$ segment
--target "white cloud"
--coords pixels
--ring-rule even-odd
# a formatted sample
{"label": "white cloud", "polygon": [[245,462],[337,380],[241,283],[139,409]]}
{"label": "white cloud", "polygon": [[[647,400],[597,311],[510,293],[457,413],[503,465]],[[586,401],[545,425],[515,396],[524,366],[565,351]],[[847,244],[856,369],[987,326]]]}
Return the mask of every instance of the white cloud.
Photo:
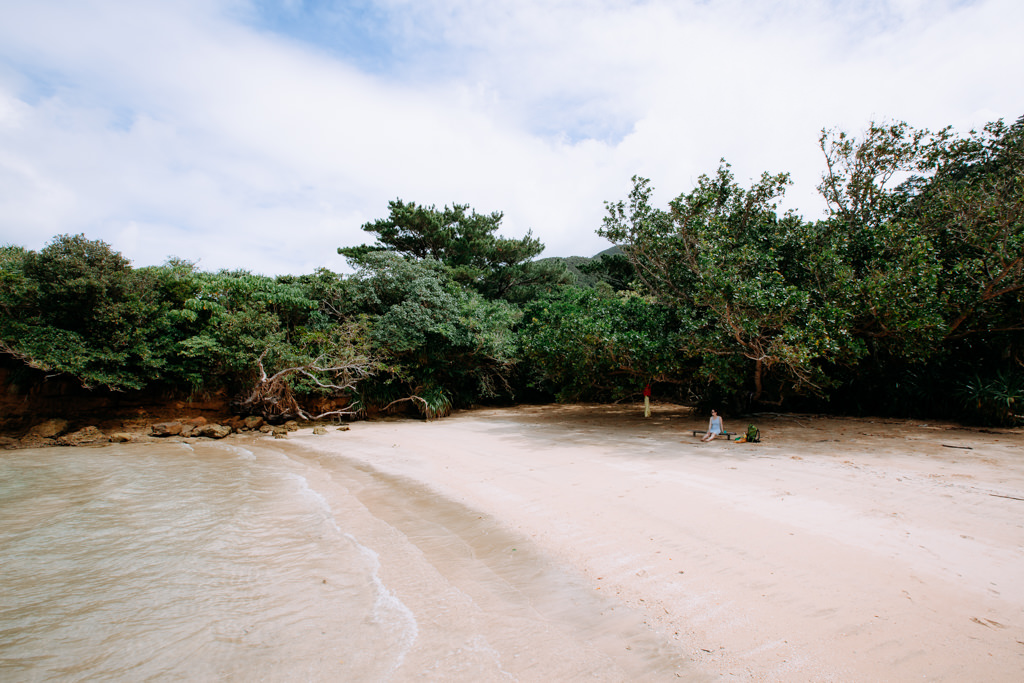
{"label": "white cloud", "polygon": [[743,182],[766,171],[792,171],[796,183],[788,204],[815,218],[821,206],[814,189],[822,166],[816,140],[822,126],[861,130],[870,119],[895,118],[934,128],[950,123],[961,129],[1024,113],[1024,55],[1016,36],[1024,22],[1024,8],[1011,0],[963,3],[910,0],[860,2],[558,2],[378,2],[377,13],[389,19],[389,70],[365,74],[330,50],[241,22],[256,10],[240,0],[173,2],[41,1],[0,3],[0,241],[38,248],[56,234],[70,232],[106,240],[139,265],[162,262],[170,254],[197,261],[203,269],[244,268],[266,273],[302,273],[320,266],[343,269],[335,248],[369,240],[358,226],[386,214],[387,201],[396,197],[427,204],[469,203],[480,212],[505,211],[504,235],[517,236],[532,228],[554,255],[592,254],[606,246],[594,233],[604,213],[602,201],[623,198],[634,172],[652,178],[661,202],[689,188],[725,156]]}

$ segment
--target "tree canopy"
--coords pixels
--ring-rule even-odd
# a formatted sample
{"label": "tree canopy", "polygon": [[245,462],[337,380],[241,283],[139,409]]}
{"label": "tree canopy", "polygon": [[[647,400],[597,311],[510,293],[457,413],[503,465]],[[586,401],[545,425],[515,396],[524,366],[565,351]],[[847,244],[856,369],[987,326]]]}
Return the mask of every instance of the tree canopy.
{"label": "tree canopy", "polygon": [[871,123],[860,135],[825,129],[819,140],[825,165],[819,189],[830,210],[814,222],[777,208],[791,182],[787,173],[766,173],[744,184],[725,161],[662,207],[653,206],[653,181],[636,175],[627,198],[606,203],[606,217],[597,231],[615,246],[594,258],[538,259],[544,247],[530,232],[518,239],[500,236],[502,213],[479,214],[467,205],[424,206],[398,199],[389,203],[387,216],[361,226],[377,238],[373,244],[338,249],[356,270],[349,276],[322,269],[307,275],[268,277],[241,270],[208,273],[183,260],[137,269],[107,244],[78,235],[59,235],[38,252],[12,245],[0,247],[0,352],[36,377],[59,375],[96,390],[176,392],[186,396],[226,390],[240,410],[274,417],[356,414],[411,406],[429,418],[482,401],[630,399],[650,382],[660,397],[740,411],[764,407],[948,417],[1000,425],[1017,422],[1024,392],[1024,118],[960,134],[948,128],[933,132],[900,122]]}
{"label": "tree canopy", "polygon": [[553,264],[539,264],[532,261],[543,251],[543,245],[529,232],[520,239],[505,238],[495,234],[503,217],[503,213],[479,214],[467,205],[456,204],[439,209],[432,205],[428,207],[397,199],[389,203],[389,217],[364,224],[362,230],[378,235],[374,245],[338,248],[338,252],[359,264],[367,254],[377,251],[393,251],[413,259],[432,259],[444,265],[454,281],[474,289],[487,298],[523,301],[535,296],[538,291],[569,282],[564,268]]}

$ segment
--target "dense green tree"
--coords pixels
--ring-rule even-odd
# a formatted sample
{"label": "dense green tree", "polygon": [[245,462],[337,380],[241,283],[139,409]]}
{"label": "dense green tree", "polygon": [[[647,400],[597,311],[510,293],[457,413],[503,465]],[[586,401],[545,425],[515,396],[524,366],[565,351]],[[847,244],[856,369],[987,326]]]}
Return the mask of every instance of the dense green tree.
{"label": "dense green tree", "polygon": [[[841,132],[823,133],[821,142],[828,168],[820,189],[832,209],[828,228],[843,236],[845,257],[858,283],[859,333],[885,342],[895,353],[926,358],[947,340],[998,329],[1021,330],[1024,322],[1005,315],[1007,306],[1016,311],[1024,284],[1024,166],[1022,121],[1010,127],[998,121],[962,138],[946,129],[934,134],[902,124],[872,124],[860,140]],[[903,177],[894,187],[889,181]]]}
{"label": "dense green tree", "polygon": [[63,373],[77,378],[86,386],[100,386],[118,390],[139,388],[162,377],[167,365],[167,357],[154,351],[150,343],[155,328],[163,327],[163,311],[155,294],[153,272],[133,271],[129,262],[103,242],[85,239],[84,235],[60,235],[39,252],[5,249],[3,285],[4,315],[0,321],[0,341],[5,349],[31,366],[50,372]]}
{"label": "dense green tree", "polygon": [[177,351],[183,368],[187,368],[189,380],[196,386],[226,386],[235,391],[254,382],[258,374],[257,359],[263,356],[271,366],[294,364],[302,361],[293,344],[290,325],[303,320],[316,307],[316,303],[304,297],[297,286],[279,284],[272,278],[243,271],[221,271],[217,273],[195,272],[193,295],[183,303],[182,315],[188,324],[184,327],[193,333],[179,340]]}
{"label": "dense green tree", "polygon": [[378,238],[374,245],[339,249],[356,269],[349,277],[321,269],[310,275],[266,277],[242,270],[206,273],[184,260],[138,269],[103,242],[62,234],[38,252],[15,246],[0,247],[0,352],[29,368],[76,379],[85,387],[211,392],[227,389],[240,408],[275,417],[341,414],[411,403],[429,418],[481,400],[511,400],[528,390],[565,400],[617,400],[634,395],[649,381],[682,400],[732,400],[732,409],[762,402],[809,408],[944,416],[1012,424],[1024,399],[1024,117],[1011,125],[998,121],[962,136],[947,128],[934,133],[901,123],[872,124],[858,138],[841,131],[824,131],[819,139],[827,167],[819,188],[831,210],[824,220],[809,222],[776,208],[789,182],[788,174],[763,175],[744,188],[725,163],[660,209],[652,206],[650,181],[635,176],[628,198],[610,204],[600,233],[619,247],[596,258],[536,259],[543,247],[531,234],[513,240],[498,235],[502,214],[478,214],[462,204],[440,209],[395,200],[386,218],[362,226]]}
{"label": "dense green tree", "polygon": [[945,131],[925,149],[918,166],[927,175],[911,178],[899,189],[910,197],[901,217],[915,226],[918,232],[930,239],[941,260],[942,273],[940,292],[945,339],[957,339],[975,335],[1024,331],[1023,301],[1024,285],[1024,120],[1024,116],[1010,127],[999,120],[965,137],[955,136]]}
{"label": "dense green tree", "polygon": [[30,367],[42,369],[32,357],[18,348],[23,346],[20,336],[27,318],[32,317],[31,302],[34,298],[34,283],[27,278],[24,271],[24,265],[28,252],[25,248],[13,245],[0,246],[0,314],[0,351],[16,358]]}
{"label": "dense green tree", "polygon": [[961,137],[947,128],[933,134],[904,124],[871,124],[860,140],[841,132],[824,132],[821,141],[828,167],[821,188],[830,205],[829,229],[843,238],[843,257],[852,269],[851,308],[855,313],[854,334],[864,339],[871,353],[847,381],[846,396],[880,396],[895,402],[891,410],[935,414],[956,404],[955,396],[964,396],[968,409],[1005,415],[1007,402],[1024,399],[1014,388],[1024,384],[1021,340],[1024,323],[1024,120],[1008,126],[999,120]]}
{"label": "dense green tree", "polygon": [[835,305],[823,290],[843,276],[827,233],[793,215],[777,216],[775,203],[789,182],[788,174],[764,175],[748,190],[739,186],[724,161],[714,176],[701,175],[695,189],[672,200],[667,211],[650,207],[650,181],[636,177],[628,202],[608,203],[609,214],[599,233],[619,245],[636,270],[638,278],[657,301],[676,307],[682,316],[696,321],[696,328],[679,351],[685,356],[701,359],[701,371],[708,381],[734,396],[745,394],[755,401],[780,401],[786,394],[803,393],[823,394],[829,386],[828,378],[821,370],[823,362],[853,362],[863,351],[848,334],[849,316],[843,305]]}
{"label": "dense green tree", "polygon": [[633,294],[624,296],[604,295],[595,289],[567,288],[556,294],[532,303],[526,308],[520,333],[523,359],[534,387],[565,401],[584,399],[593,400],[614,400],[637,395],[648,381],[670,385],[684,393],[698,364],[682,352],[696,328],[695,321],[680,317],[678,309]]}
{"label": "dense green tree", "polygon": [[462,288],[453,278],[449,269],[430,257],[414,260],[393,252],[382,251],[365,254],[352,260],[360,267],[348,281],[351,308],[367,318],[375,354],[385,360],[387,370],[363,388],[365,406],[381,408],[400,401],[411,401],[429,417],[446,414],[452,407],[470,404],[478,398],[511,394],[509,379],[515,366],[516,345],[511,329],[521,314],[516,306],[501,300],[489,301],[471,289]]}
{"label": "dense green tree", "polygon": [[200,384],[193,388],[228,387],[239,410],[277,419],[326,417],[359,412],[358,385],[385,367],[372,351],[367,320],[336,309],[348,300],[346,285],[338,275],[322,269],[311,276],[271,278],[239,270],[196,274],[197,288],[183,308],[194,334],[182,339],[177,348],[184,365],[194,370]]}
{"label": "dense green tree", "polygon": [[377,244],[337,249],[339,253],[357,259],[373,251],[393,251],[415,259],[431,258],[447,267],[453,280],[463,285],[471,287],[489,299],[527,300],[541,291],[569,281],[564,268],[555,262],[537,263],[532,260],[543,251],[543,245],[529,233],[521,239],[506,238],[496,235],[503,217],[502,213],[479,214],[466,205],[456,205],[439,209],[397,199],[389,203],[389,217],[364,224],[361,229],[377,235]]}
{"label": "dense green tree", "polygon": [[871,124],[860,140],[842,131],[823,132],[820,141],[827,167],[819,189],[829,205],[830,215],[824,226],[835,238],[840,257],[849,269],[850,304],[855,316],[854,333],[868,342],[873,353],[925,361],[940,349],[944,333],[938,284],[942,276],[942,263],[929,236],[921,232],[913,221],[906,220],[905,211],[909,197],[902,185],[895,182],[919,170],[923,152],[935,138],[927,131],[916,130],[903,123],[890,124]]}
{"label": "dense green tree", "polygon": [[297,398],[329,396],[332,392],[351,392],[353,382],[375,368],[357,353],[359,335],[352,325],[326,325],[317,300],[309,296],[321,293],[309,282],[292,278],[268,278],[243,271],[211,273],[198,272],[191,263],[174,259],[163,266],[133,270],[129,262],[104,243],[79,236],[60,236],[38,253],[12,247],[0,250],[0,348],[31,367],[77,379],[86,387],[101,387],[114,390],[163,388],[192,393],[227,389],[249,407],[268,416],[305,414]]}

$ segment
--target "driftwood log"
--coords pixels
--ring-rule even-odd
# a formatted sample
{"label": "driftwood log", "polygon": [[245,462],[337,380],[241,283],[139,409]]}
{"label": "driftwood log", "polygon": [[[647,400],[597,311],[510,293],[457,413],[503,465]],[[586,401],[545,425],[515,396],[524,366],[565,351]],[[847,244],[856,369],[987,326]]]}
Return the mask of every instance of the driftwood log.
{"label": "driftwood log", "polygon": [[316,414],[309,413],[296,399],[290,380],[297,375],[301,376],[321,388],[349,398],[355,393],[357,382],[373,374],[375,365],[371,358],[362,355],[345,360],[319,358],[308,364],[288,367],[268,375],[264,366],[265,350],[258,360],[259,380],[246,397],[238,402],[239,409],[245,413],[259,415],[267,419],[281,419],[298,418],[306,420],[315,420],[357,414],[356,401],[351,401],[343,408]]}

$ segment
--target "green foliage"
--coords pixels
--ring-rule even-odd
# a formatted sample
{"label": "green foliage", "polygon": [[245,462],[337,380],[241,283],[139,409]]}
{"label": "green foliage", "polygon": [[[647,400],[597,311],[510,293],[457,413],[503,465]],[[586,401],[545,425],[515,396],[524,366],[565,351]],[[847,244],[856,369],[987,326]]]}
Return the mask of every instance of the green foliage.
{"label": "green foliage", "polygon": [[502,217],[502,213],[478,214],[467,205],[446,206],[440,210],[433,206],[426,207],[397,199],[389,203],[390,217],[362,225],[363,230],[377,235],[377,245],[339,248],[338,252],[358,264],[378,251],[393,251],[414,259],[431,259],[444,265],[455,282],[474,289],[488,298],[521,301],[531,298],[539,292],[569,281],[565,269],[556,263],[537,263],[532,261],[543,249],[543,245],[529,233],[520,240],[496,236]]}
{"label": "green foliage", "polygon": [[871,261],[880,244],[874,241],[874,232],[896,216],[906,201],[906,194],[890,186],[892,181],[919,169],[922,152],[929,144],[932,135],[926,130],[915,130],[904,122],[879,124],[872,122],[860,141],[844,131],[822,131],[819,141],[828,168],[818,189],[828,204],[834,221],[840,222],[846,229],[852,242],[856,260]]}
{"label": "green foliage", "polygon": [[234,401],[241,411],[274,419],[300,418],[305,419],[319,419],[330,416],[355,415],[363,412],[364,406],[358,395],[358,385],[364,380],[387,368],[373,355],[365,319],[343,323],[329,329],[306,330],[289,349],[289,357],[285,358],[279,353],[276,362],[272,355],[272,348],[268,346],[256,361],[260,376]]}
{"label": "green foliage", "polygon": [[962,138],[945,131],[926,149],[919,166],[929,177],[914,177],[900,188],[910,198],[903,214],[928,241],[943,272],[937,290],[939,312],[945,324],[943,330],[946,339],[988,334],[994,331],[1024,331],[1024,319],[1021,315],[1024,287],[1024,120],[1024,116],[1010,127],[1000,121],[988,124],[980,133],[973,132]]}
{"label": "green foliage", "polygon": [[423,414],[428,420],[446,416],[451,413],[453,406],[452,401],[444,389],[435,385],[426,387],[418,394],[416,395],[419,400],[417,404],[422,410]]}
{"label": "green foliage", "polygon": [[849,312],[829,296],[842,270],[828,233],[789,214],[779,219],[774,206],[789,181],[787,174],[765,175],[748,190],[737,185],[728,165],[723,163],[715,176],[701,176],[695,189],[672,200],[668,212],[649,205],[652,190],[648,180],[634,177],[634,187],[628,202],[608,203],[609,215],[599,233],[618,244],[635,268],[639,279],[658,301],[678,309],[680,315],[694,321],[694,328],[681,352],[701,362],[700,375],[729,395],[749,394],[753,400],[781,400],[786,394],[810,393],[823,395],[830,384],[821,369],[823,362],[853,362],[863,353],[863,346],[848,336]]}
{"label": "green foliage", "polygon": [[1,348],[33,367],[74,377],[85,386],[121,390],[162,386],[195,392],[225,387],[239,392],[257,379],[257,360],[263,356],[268,365],[304,364],[321,355],[328,336],[317,341],[308,328],[311,315],[318,312],[319,303],[307,295],[307,284],[288,278],[272,279],[243,272],[198,273],[190,263],[174,259],[164,266],[133,270],[127,260],[104,243],[80,236],[60,236],[38,253],[8,247],[1,254],[0,304],[7,314],[0,319]]}
{"label": "green foliage", "polygon": [[674,308],[636,296],[610,297],[591,289],[569,288],[554,296],[534,303],[527,307],[520,332],[523,359],[530,369],[531,380],[535,388],[555,395],[562,401],[582,399],[617,399],[636,394],[648,381],[684,384],[692,374],[694,363],[682,352],[695,328],[695,321],[680,317]]}
{"label": "green foliage", "polygon": [[378,348],[390,356],[399,356],[426,346],[429,341],[448,340],[454,333],[454,327],[458,317],[460,290],[440,264],[432,259],[411,260],[393,252],[375,252],[364,257],[360,269],[349,280],[349,291],[354,308],[374,316],[372,336]]}
{"label": "green foliage", "polygon": [[118,390],[139,388],[163,375],[168,360],[150,346],[149,337],[164,324],[163,313],[154,290],[156,284],[150,271],[132,271],[128,261],[103,242],[87,240],[83,235],[57,237],[41,251],[5,250],[3,262],[3,308],[7,314],[0,321],[0,340],[5,348],[29,365],[46,371],[69,374],[79,378],[85,386],[103,386]]}
{"label": "green foliage", "polygon": [[1024,420],[1024,414],[1020,413],[1024,400],[1024,373],[1011,371],[1000,371],[990,376],[982,376],[979,372],[961,382],[957,388],[957,394],[968,414],[980,423],[1012,426]]}
{"label": "green foliage", "polygon": [[[823,134],[821,141],[829,169],[820,188],[832,207],[831,228],[843,235],[843,254],[856,280],[857,332],[872,340],[878,352],[925,361],[952,340],[973,335],[1024,329],[1020,314],[1024,279],[1024,119],[1009,127],[998,121],[960,138],[947,128],[937,133],[914,129],[906,124],[871,125],[860,142],[844,133]],[[888,182],[903,175],[905,179],[893,188]]]}
{"label": "green foliage", "polygon": [[702,359],[700,372],[709,382],[704,396],[744,406],[747,402],[834,401],[834,405],[862,405],[904,414],[943,411],[935,397],[951,394],[962,368],[1022,364],[1021,335],[1024,323],[1024,117],[1011,127],[999,121],[961,138],[947,129],[934,133],[901,123],[871,125],[860,139],[838,131],[824,131],[820,140],[827,167],[820,189],[832,212],[827,220],[809,223],[791,215],[778,216],[775,205],[788,183],[787,175],[764,175],[748,189],[738,186],[726,164],[713,176],[701,176],[695,188],[672,201],[666,211],[652,207],[650,182],[636,177],[628,200],[607,204],[609,214],[600,233],[619,245],[634,267],[640,288],[698,322],[683,355]]}
{"label": "green foliage", "polygon": [[741,187],[726,163],[661,208],[652,207],[650,181],[636,176],[627,199],[609,204],[600,233],[618,246],[595,257],[536,259],[544,247],[530,234],[515,240],[498,236],[502,214],[479,214],[464,205],[441,208],[391,201],[387,218],[364,224],[377,244],[341,249],[357,270],[349,278],[324,269],[308,275],[269,278],[242,270],[205,273],[183,260],[138,270],[103,242],[62,234],[38,252],[11,245],[0,247],[0,351],[33,368],[113,390],[160,388],[192,393],[227,388],[243,407],[278,416],[377,410],[405,404],[430,419],[482,400],[507,401],[529,392],[562,400],[629,398],[651,381],[660,395],[740,409],[764,402],[808,409],[968,418],[992,425],[1019,422],[1024,348],[1024,117],[1011,125],[998,121],[965,135],[916,129],[904,123],[871,124],[861,136],[825,130],[819,140],[827,167],[819,188],[831,209],[827,219],[810,222],[776,208],[790,182],[787,174],[765,174]]}
{"label": "green foliage", "polygon": [[309,358],[294,347],[298,337],[293,329],[306,323],[311,313],[317,309],[317,302],[305,296],[299,285],[241,271],[215,273],[194,273],[192,295],[182,303],[180,316],[190,323],[182,328],[191,334],[182,336],[176,346],[181,374],[195,387],[204,385],[225,386],[236,390],[254,382],[257,370],[256,360],[266,353],[268,365],[299,364]]}
{"label": "green foliage", "polygon": [[493,398],[512,394],[510,378],[514,370],[517,345],[512,329],[522,315],[516,306],[502,300],[489,301],[474,291],[460,287],[446,267],[431,258],[416,260],[391,252],[377,252],[366,255],[361,261],[361,268],[346,282],[352,307],[367,316],[375,353],[387,361],[387,371],[365,385],[362,399],[367,408],[380,408],[409,397],[417,397],[411,402],[428,416],[445,414],[454,406],[468,405],[482,397]]}
{"label": "green foliage", "polygon": [[581,273],[594,279],[595,283],[599,282],[604,283],[614,291],[625,291],[633,288],[637,277],[636,271],[628,257],[621,253],[603,253],[577,266]]}

